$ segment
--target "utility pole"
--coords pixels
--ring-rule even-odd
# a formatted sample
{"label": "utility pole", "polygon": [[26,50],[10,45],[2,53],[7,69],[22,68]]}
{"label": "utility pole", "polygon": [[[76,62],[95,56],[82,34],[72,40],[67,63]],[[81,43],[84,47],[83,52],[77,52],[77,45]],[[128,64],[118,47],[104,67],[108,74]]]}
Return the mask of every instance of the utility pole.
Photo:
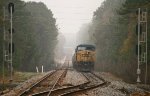
{"label": "utility pole", "polygon": [[141,82],[140,78],[141,72],[140,65],[144,65],[145,63],[145,84],[147,84],[147,9],[144,9],[144,10],[140,8],[138,8],[138,24],[136,30],[138,37],[137,53],[138,57],[138,61],[137,74],[138,75],[137,79],[137,83],[140,83]]}

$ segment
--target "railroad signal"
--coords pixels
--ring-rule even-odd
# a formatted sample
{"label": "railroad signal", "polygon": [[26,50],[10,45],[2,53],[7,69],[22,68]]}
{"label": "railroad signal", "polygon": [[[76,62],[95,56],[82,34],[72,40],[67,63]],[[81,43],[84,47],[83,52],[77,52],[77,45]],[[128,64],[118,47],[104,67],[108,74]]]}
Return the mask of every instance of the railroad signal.
{"label": "railroad signal", "polygon": [[145,85],[147,82],[147,74],[148,76],[147,71],[147,9],[144,9],[138,8],[138,11],[136,13],[138,16],[137,15],[138,19],[138,24],[136,26],[136,33],[138,37],[138,45],[136,45],[136,52],[138,61],[137,68],[137,83],[140,83],[141,82],[140,77],[141,72],[140,65],[145,64]]}
{"label": "railroad signal", "polygon": [[[13,54],[15,50],[14,49],[14,43],[12,43],[12,52]],[[11,44],[10,42],[8,48],[9,46],[9,53],[11,53]]]}
{"label": "railroad signal", "polygon": [[[140,56],[142,52],[142,48],[140,44],[139,49],[139,54]],[[138,55],[138,45],[136,45],[136,55]]]}
{"label": "railroad signal", "polygon": [[[137,23],[136,28],[136,34],[138,37],[138,31],[140,29],[140,36],[142,33],[142,25],[141,24],[139,25]],[[140,28],[138,29],[138,25]]]}
{"label": "railroad signal", "polygon": [[141,8],[139,13],[139,10],[140,9],[136,10],[136,15],[140,15],[139,14],[141,15],[142,13]]}
{"label": "railroad signal", "polygon": [[9,37],[10,42],[8,47],[10,47],[8,49],[10,57],[10,61],[9,59],[10,63],[10,77],[11,75],[10,80],[11,82],[13,80],[12,75],[13,71],[13,67],[12,62],[13,64],[13,57],[12,59],[14,50],[13,36],[14,31],[13,26],[13,21],[12,21],[14,10],[14,2],[13,4],[12,2],[8,4],[8,10],[10,14],[10,30],[9,28],[10,39]]}
{"label": "railroad signal", "polygon": [[[14,28],[12,28],[12,33],[15,33]],[[10,35],[11,33],[11,29],[8,29],[9,33]]]}
{"label": "railroad signal", "polygon": [[8,4],[8,12],[11,13],[11,9],[13,14],[14,12],[14,2],[13,4],[12,2]]}

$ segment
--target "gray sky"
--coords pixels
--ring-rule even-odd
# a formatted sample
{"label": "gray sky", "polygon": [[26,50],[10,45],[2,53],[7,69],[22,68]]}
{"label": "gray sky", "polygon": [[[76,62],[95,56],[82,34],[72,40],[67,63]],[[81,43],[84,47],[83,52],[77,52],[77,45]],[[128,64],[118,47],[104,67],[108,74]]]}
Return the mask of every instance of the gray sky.
{"label": "gray sky", "polygon": [[54,15],[54,16],[57,20],[57,25],[59,26],[60,30],[60,32],[65,33],[74,33],[78,32],[80,27],[81,27],[82,24],[90,22],[92,18],[93,14],[94,11],[101,5],[102,1],[105,1],[103,0],[23,0],[26,1],[37,1],[37,2],[41,1],[45,3],[49,9],[51,9]]}
{"label": "gray sky", "polygon": [[65,37],[66,41],[66,42],[65,46],[69,47],[76,46],[76,34],[79,30],[82,24],[87,23],[88,23],[92,20],[93,14],[93,13],[101,4],[104,0],[22,0],[25,1],[34,1],[38,2],[41,1],[45,3],[49,9],[51,9],[54,15],[54,16],[57,20],[57,24],[59,28],[59,32],[63,33]]}

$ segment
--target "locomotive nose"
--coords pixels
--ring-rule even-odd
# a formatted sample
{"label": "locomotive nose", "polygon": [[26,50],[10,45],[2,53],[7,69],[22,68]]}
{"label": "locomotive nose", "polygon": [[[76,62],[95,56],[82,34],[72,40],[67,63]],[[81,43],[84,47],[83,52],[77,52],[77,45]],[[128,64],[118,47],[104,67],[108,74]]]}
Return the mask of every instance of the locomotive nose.
{"label": "locomotive nose", "polygon": [[89,55],[90,53],[91,52],[87,51],[86,54]]}
{"label": "locomotive nose", "polygon": [[83,55],[81,56],[85,57],[89,57],[91,53],[87,51],[81,54]]}

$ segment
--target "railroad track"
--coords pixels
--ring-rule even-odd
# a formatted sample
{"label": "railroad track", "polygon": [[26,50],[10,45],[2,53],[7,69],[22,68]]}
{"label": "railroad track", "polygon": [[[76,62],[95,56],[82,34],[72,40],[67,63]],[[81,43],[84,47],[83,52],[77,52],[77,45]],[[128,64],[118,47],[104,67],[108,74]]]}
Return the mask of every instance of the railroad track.
{"label": "railroad track", "polygon": [[91,83],[86,84],[88,85],[83,86],[78,90],[73,91],[69,92],[59,95],[60,96],[70,96],[75,95],[75,96],[79,93],[85,92],[85,91],[100,87],[105,87],[109,85],[110,83],[105,81],[104,79],[91,72],[89,73],[82,73],[89,81]]}
{"label": "railroad track", "polygon": [[27,89],[17,95],[18,96],[32,96],[34,94],[45,91],[45,90],[48,91],[47,95],[51,94],[51,91],[54,90],[55,87],[59,86],[65,76],[67,72],[67,70],[56,70],[50,73],[40,80],[31,86]]}
{"label": "railroad track", "polygon": [[84,83],[79,85],[62,88],[60,88],[53,90],[52,90],[50,94],[49,93],[48,95],[49,91],[40,92],[32,95],[33,96],[70,96],[79,92],[82,92],[92,89],[102,86],[109,84],[103,79],[92,73],[81,73],[87,80],[88,81]]}

